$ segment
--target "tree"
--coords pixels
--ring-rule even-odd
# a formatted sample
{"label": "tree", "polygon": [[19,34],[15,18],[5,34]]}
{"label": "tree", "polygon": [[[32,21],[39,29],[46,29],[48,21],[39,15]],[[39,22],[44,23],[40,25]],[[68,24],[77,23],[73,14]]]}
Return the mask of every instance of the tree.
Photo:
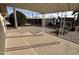
{"label": "tree", "polygon": [[77,15],[76,26],[77,26],[76,29],[77,30],[79,31],[79,14],[79,10],[74,10],[76,11],[73,11],[72,15],[75,15],[73,14],[78,13]]}
{"label": "tree", "polygon": [[[18,26],[24,26],[26,22],[26,16],[22,13],[20,11],[16,11],[17,22]],[[9,21],[12,27],[13,26],[14,28],[15,25],[14,16],[13,12],[11,15],[10,13],[9,20]]]}
{"label": "tree", "polygon": [[73,14],[78,13],[77,15],[78,17],[77,16],[77,21],[79,21],[79,10],[74,10],[76,11],[73,11],[72,15],[75,15]]}

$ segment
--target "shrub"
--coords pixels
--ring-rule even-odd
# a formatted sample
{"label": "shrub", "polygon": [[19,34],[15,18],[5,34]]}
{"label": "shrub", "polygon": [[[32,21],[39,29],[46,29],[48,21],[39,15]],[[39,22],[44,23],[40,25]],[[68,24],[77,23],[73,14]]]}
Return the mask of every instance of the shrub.
{"label": "shrub", "polygon": [[[18,26],[22,26],[25,25],[26,21],[26,16],[22,13],[20,11],[16,11],[17,22]],[[15,24],[14,20],[15,22],[14,18],[14,14],[12,14],[14,13],[10,14],[9,19],[9,21],[12,27],[13,26],[14,28]]]}

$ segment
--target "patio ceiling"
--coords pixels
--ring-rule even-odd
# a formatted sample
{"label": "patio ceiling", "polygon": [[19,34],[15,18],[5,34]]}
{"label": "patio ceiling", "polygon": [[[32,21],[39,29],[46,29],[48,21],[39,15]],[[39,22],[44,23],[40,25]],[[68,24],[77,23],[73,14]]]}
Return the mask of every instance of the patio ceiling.
{"label": "patio ceiling", "polygon": [[79,3],[11,3],[6,5],[12,6],[18,8],[28,9],[29,10],[41,13],[49,13],[56,12],[69,11],[75,10],[79,8]]}

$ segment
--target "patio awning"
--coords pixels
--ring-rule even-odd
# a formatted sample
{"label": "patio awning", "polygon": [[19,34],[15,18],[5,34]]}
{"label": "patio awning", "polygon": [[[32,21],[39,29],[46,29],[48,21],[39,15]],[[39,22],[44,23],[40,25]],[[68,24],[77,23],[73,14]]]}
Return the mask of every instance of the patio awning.
{"label": "patio awning", "polygon": [[28,9],[29,10],[41,13],[49,13],[56,12],[69,11],[75,10],[79,8],[79,3],[11,3],[6,5],[12,6],[18,8]]}

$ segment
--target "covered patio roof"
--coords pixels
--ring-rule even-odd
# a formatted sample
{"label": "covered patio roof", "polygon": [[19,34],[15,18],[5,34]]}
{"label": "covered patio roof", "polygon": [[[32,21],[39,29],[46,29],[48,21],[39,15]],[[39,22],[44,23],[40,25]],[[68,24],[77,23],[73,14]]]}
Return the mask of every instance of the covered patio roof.
{"label": "covered patio roof", "polygon": [[41,13],[49,13],[58,12],[67,11],[71,11],[75,10],[79,8],[79,3],[11,3],[6,5],[12,6],[18,8],[28,9],[29,10]]}

